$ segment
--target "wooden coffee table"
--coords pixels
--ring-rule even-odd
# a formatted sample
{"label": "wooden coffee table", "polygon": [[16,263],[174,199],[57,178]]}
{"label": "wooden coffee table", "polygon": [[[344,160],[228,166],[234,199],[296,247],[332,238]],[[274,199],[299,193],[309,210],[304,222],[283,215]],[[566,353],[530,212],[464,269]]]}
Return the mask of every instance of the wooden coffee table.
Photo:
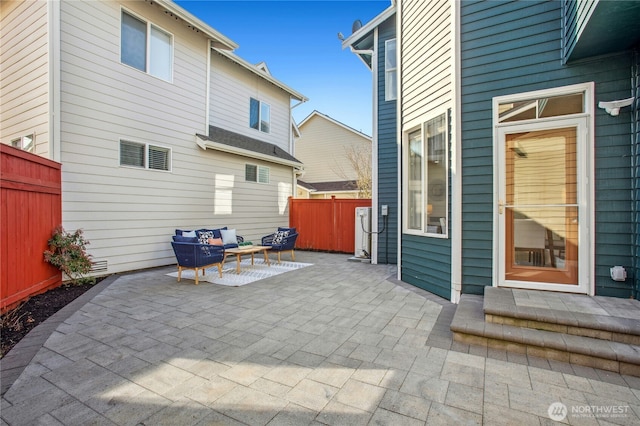
{"label": "wooden coffee table", "polygon": [[270,262],[267,251],[272,248],[269,246],[242,246],[237,248],[225,249],[225,260],[227,255],[235,255],[237,264],[236,267],[236,273],[240,275],[240,266],[242,254],[243,255],[251,254],[251,265],[254,266],[254,256],[256,253],[263,252],[264,258],[266,263],[270,268]]}

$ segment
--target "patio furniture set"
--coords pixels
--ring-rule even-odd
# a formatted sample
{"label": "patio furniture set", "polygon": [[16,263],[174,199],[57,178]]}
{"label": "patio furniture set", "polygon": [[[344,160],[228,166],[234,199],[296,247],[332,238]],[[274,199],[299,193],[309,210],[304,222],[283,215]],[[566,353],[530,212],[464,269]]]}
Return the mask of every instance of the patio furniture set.
{"label": "patio furniture set", "polygon": [[243,237],[236,234],[236,230],[225,227],[213,229],[183,230],[177,229],[171,243],[177,260],[178,272],[177,282],[181,281],[182,269],[193,269],[195,273],[195,285],[199,284],[199,274],[201,269],[204,277],[206,268],[217,267],[220,279],[222,277],[223,267],[228,255],[236,256],[236,273],[240,274],[241,255],[251,255],[251,264],[254,265],[254,254],[262,252],[266,264],[271,267],[268,251],[277,252],[278,256],[278,263],[281,263],[281,252],[290,252],[293,261],[295,261],[294,247],[298,235],[295,228],[279,227],[277,231],[261,238],[261,245],[254,245],[250,242],[245,242]]}

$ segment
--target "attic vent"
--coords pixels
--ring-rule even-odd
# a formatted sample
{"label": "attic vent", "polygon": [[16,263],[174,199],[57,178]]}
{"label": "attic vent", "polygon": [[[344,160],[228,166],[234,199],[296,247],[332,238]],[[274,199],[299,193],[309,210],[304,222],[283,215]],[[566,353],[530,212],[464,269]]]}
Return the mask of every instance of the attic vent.
{"label": "attic vent", "polygon": [[102,260],[100,261],[96,261],[92,262],[92,266],[90,272],[92,273],[107,272],[108,268],[108,261],[106,260]]}

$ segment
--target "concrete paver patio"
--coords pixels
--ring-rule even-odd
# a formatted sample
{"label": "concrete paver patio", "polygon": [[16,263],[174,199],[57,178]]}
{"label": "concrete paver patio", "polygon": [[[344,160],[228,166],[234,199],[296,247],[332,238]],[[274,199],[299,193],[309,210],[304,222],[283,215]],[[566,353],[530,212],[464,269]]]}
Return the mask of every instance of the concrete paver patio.
{"label": "concrete paver patio", "polygon": [[198,285],[166,276],[174,267],[160,268],[120,276],[98,293],[87,295],[87,302],[58,325],[47,324],[1,361],[3,373],[33,350],[36,354],[2,397],[1,416],[3,425],[201,425],[220,424],[231,425],[378,424],[399,425],[440,424],[537,425],[554,423],[553,419],[572,424],[640,424],[640,379],[502,351],[456,344],[448,328],[456,306],[392,278],[396,266],[347,262],[348,255],[305,252],[296,252],[296,259],[315,265],[240,287],[226,287],[204,282]]}

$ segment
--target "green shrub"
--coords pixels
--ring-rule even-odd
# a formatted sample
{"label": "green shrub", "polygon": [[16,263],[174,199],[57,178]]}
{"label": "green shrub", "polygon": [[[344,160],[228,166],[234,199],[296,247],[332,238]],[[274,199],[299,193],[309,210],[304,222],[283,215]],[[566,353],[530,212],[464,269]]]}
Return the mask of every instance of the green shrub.
{"label": "green shrub", "polygon": [[79,229],[72,233],[66,232],[62,226],[58,226],[54,231],[52,238],[48,241],[49,249],[44,252],[44,256],[46,261],[55,266],[69,277],[74,285],[88,281],[83,275],[90,272],[92,265],[91,256],[86,253],[86,247],[89,243],[83,236],[83,231]]}

